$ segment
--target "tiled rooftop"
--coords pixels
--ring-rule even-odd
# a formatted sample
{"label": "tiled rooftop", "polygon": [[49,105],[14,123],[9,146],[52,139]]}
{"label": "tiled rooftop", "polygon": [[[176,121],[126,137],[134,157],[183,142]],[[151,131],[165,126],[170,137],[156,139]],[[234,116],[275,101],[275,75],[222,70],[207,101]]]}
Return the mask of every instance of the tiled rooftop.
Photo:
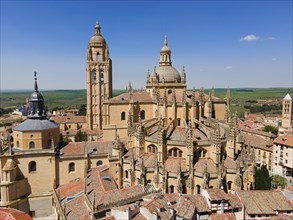
{"label": "tiled rooftop", "polygon": [[293,147],[293,136],[285,135],[280,136],[282,135],[278,136],[274,141],[275,144],[285,145],[288,146]]}
{"label": "tiled rooftop", "polygon": [[23,212],[13,208],[0,208],[0,219],[3,220],[32,220],[32,218],[27,214]]}
{"label": "tiled rooftop", "polygon": [[216,166],[212,159],[206,158],[202,158],[198,160],[194,166],[195,171],[198,172],[203,173],[205,169],[205,166],[207,166],[207,172],[210,173],[216,173],[217,171]]}
{"label": "tiled rooftop", "polygon": [[237,193],[245,207],[248,214],[275,214],[277,210],[278,211],[293,211],[293,207],[288,201],[284,195],[280,191],[262,190],[254,190],[252,191],[237,191]]}
{"label": "tiled rooftop", "polygon": [[75,180],[70,182],[66,184],[62,185],[58,187],[57,192],[59,194],[59,198],[62,200],[68,196],[72,196],[78,193],[83,191],[84,187],[84,179],[77,179]]}
{"label": "tiled rooftop", "polygon": [[65,209],[65,213],[66,219],[78,219],[82,220],[91,219],[91,217],[88,208],[85,203],[84,201],[86,196],[82,195],[78,197],[71,200],[66,203]]}
{"label": "tiled rooftop", "polygon": [[222,189],[218,189],[214,188],[216,189],[206,189],[206,190],[208,193],[210,197],[211,201],[221,201],[222,199],[226,199],[226,195],[224,191]]}
{"label": "tiled rooftop", "polygon": [[258,136],[254,136],[247,134],[242,134],[243,137],[245,141],[245,144],[255,148],[260,149],[271,152],[273,152],[273,142],[270,140],[266,140],[263,138]]}
{"label": "tiled rooftop", "polygon": [[236,217],[234,213],[212,213],[214,214],[210,215],[210,220],[236,220]]}
{"label": "tiled rooftop", "polygon": [[86,116],[53,116],[52,119],[56,122],[60,124],[65,123],[86,123]]}
{"label": "tiled rooftop", "polygon": [[186,165],[186,160],[181,158],[168,158],[165,163],[165,167],[166,171],[173,173],[178,173],[179,169],[179,166],[181,166],[181,171],[184,172],[187,170]]}
{"label": "tiled rooftop", "polygon": [[85,152],[85,148],[87,148],[87,153],[98,154],[110,154],[112,151],[113,141],[108,141],[98,140],[100,141],[90,142],[71,142],[63,148],[62,149],[62,155],[66,156],[83,155]]}

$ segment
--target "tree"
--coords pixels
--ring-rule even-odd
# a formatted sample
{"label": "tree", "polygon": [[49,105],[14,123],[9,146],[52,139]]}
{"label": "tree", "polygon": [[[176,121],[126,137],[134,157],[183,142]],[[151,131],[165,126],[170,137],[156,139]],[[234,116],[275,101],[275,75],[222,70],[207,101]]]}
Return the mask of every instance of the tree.
{"label": "tree", "polygon": [[273,188],[281,187],[283,190],[287,185],[287,180],[286,178],[279,175],[273,175],[272,178],[272,183],[271,181]]}
{"label": "tree", "polygon": [[275,127],[271,125],[266,125],[263,130],[263,131],[268,132],[270,132],[276,135],[278,135],[278,129]]}
{"label": "tree", "polygon": [[255,189],[258,190],[270,190],[271,188],[271,177],[269,176],[269,172],[264,164],[263,166],[262,164],[261,168],[256,170],[255,181]]}
{"label": "tree", "polygon": [[79,114],[77,115],[86,115],[86,110],[87,112],[86,105],[87,104],[82,104],[84,105],[80,105],[79,110]]}
{"label": "tree", "polygon": [[86,132],[82,132],[80,129],[75,136],[75,141],[78,142],[87,141],[87,133]]}

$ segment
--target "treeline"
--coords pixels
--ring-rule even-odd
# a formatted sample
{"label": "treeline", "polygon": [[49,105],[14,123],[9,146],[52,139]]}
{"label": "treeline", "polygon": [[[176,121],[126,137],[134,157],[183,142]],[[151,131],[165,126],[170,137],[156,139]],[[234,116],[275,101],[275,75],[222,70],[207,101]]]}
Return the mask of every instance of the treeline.
{"label": "treeline", "polygon": [[0,107],[0,116],[2,116],[9,113],[13,112],[13,109],[11,108],[7,108],[5,109]]}
{"label": "treeline", "polygon": [[245,104],[244,107],[245,109],[249,109],[251,113],[261,113],[273,111],[277,111],[281,112],[282,106],[283,105],[270,105],[266,104],[260,105],[249,105]]}

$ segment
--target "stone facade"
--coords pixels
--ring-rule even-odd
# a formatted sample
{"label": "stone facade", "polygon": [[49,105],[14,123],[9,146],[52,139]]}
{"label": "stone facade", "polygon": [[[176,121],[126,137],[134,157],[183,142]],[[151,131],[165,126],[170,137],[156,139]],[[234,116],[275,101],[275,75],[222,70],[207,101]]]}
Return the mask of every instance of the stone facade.
{"label": "stone facade", "polygon": [[[226,97],[221,99],[215,96],[214,90],[210,90],[207,95],[202,87],[199,91],[188,91],[186,87],[187,75],[184,65],[180,74],[172,65],[171,50],[168,45],[167,37],[165,35],[164,44],[160,51],[159,67],[154,67],[152,72],[147,71],[146,90],[135,91],[130,83],[126,92],[113,98],[107,95],[104,99],[100,96],[97,100],[103,100],[100,109],[95,112],[99,115],[104,140],[111,140],[116,137],[112,153],[109,157],[110,171],[119,188],[133,186],[139,184],[151,184],[167,193],[180,192],[193,194],[200,193],[202,189],[211,188],[222,188],[226,190],[249,189],[254,187],[253,167],[255,166],[254,153],[251,148],[247,148],[237,125],[238,118],[230,113],[230,92],[228,88]],[[94,109],[96,105],[88,102],[88,109]],[[127,144],[122,144],[119,138],[127,138]],[[87,86],[88,95],[94,88]],[[94,121],[94,115],[86,120]],[[91,47],[92,38],[88,46]],[[111,80],[106,83],[112,84]],[[250,155],[248,160],[246,155]]]}

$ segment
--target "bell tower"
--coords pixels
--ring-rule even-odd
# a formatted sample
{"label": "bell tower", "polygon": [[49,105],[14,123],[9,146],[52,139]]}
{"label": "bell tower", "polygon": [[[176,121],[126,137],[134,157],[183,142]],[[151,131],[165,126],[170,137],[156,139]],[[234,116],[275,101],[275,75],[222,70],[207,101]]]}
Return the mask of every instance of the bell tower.
{"label": "bell tower", "polygon": [[87,127],[90,129],[99,128],[97,129],[102,129],[103,123],[102,118],[103,112],[103,108],[102,108],[104,100],[107,100],[112,97],[112,62],[109,53],[108,46],[105,40],[102,36],[101,32],[101,28],[98,22],[96,22],[94,36],[92,36],[89,42],[87,50],[86,76],[87,96]]}
{"label": "bell tower", "polygon": [[292,99],[289,93],[283,98],[282,116],[282,127],[286,128],[290,128],[292,125]]}

